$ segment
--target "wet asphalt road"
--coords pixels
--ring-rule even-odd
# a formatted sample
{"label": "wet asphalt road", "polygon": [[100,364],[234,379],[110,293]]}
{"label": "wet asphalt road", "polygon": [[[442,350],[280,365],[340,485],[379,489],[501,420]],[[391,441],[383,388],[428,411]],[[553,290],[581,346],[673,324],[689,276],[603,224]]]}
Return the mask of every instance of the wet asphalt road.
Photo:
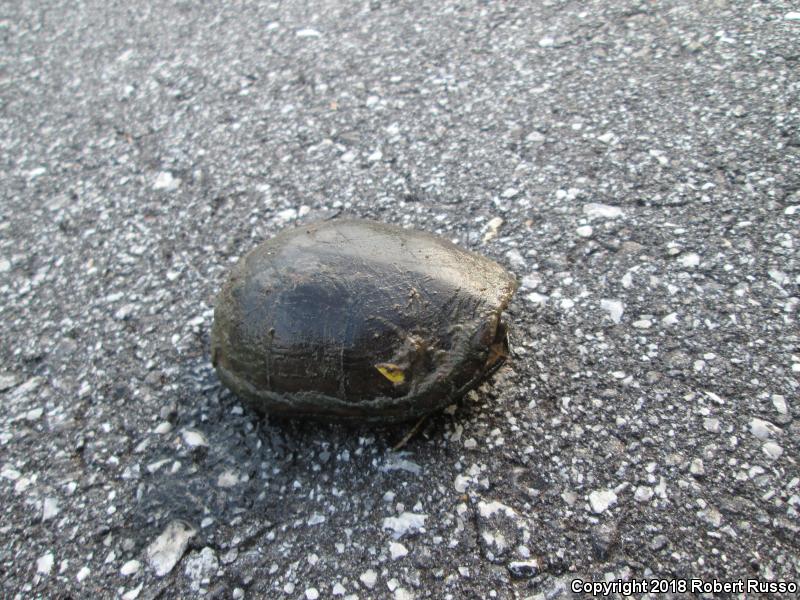
{"label": "wet asphalt road", "polygon": [[[7,2],[0,19],[3,65],[0,75],[0,505],[0,595],[5,597],[244,598],[566,598],[572,581],[800,580],[800,404],[800,292],[800,8],[790,2],[556,2],[408,1],[231,3]],[[409,427],[359,428],[260,419],[220,386],[207,351],[214,298],[232,261],[282,228],[338,215],[365,217],[435,232],[501,262],[522,282],[508,311],[517,357],[489,383],[430,420],[399,453],[391,449]]]}

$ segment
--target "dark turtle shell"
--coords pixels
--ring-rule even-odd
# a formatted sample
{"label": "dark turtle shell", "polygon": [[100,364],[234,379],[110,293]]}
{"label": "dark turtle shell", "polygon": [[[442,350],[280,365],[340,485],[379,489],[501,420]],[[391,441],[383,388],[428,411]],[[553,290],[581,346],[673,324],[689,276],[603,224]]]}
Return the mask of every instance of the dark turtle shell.
{"label": "dark turtle shell", "polygon": [[252,250],[237,263],[217,299],[212,336],[212,361],[223,383],[261,412],[321,419],[394,422],[419,417],[446,405],[477,385],[504,362],[508,349],[505,327],[500,318],[517,286],[514,277],[493,261],[430,234],[365,220],[333,220],[284,231]]}

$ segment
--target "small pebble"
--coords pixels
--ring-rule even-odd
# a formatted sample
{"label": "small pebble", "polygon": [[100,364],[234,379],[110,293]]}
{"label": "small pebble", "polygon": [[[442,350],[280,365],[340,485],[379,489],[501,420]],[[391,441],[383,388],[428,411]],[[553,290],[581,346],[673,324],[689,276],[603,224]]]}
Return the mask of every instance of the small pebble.
{"label": "small pebble", "polygon": [[498,235],[499,228],[503,225],[504,221],[501,217],[495,217],[488,221],[483,238],[483,242],[485,243],[493,239]]}
{"label": "small pebble", "polygon": [[158,577],[162,577],[171,571],[183,555],[188,545],[189,540],[197,533],[194,529],[183,521],[174,520],[170,522],[163,531],[146,549],[146,554],[150,566]]}
{"label": "small pebble", "polygon": [[767,457],[773,460],[776,460],[782,456],[783,452],[783,448],[778,444],[774,442],[770,441],[765,443],[762,447],[763,452],[765,453]]}
{"label": "small pebble", "polygon": [[681,256],[678,261],[681,265],[687,268],[692,268],[697,267],[700,263],[700,256],[695,253],[688,253]]}
{"label": "small pebble", "polygon": [[397,560],[407,555],[409,550],[402,544],[398,542],[391,542],[389,548],[391,557],[393,560]]}
{"label": "small pebble", "polygon": [[359,579],[367,588],[371,589],[375,586],[377,579],[377,574],[373,569],[369,569],[363,573],[359,577]]}
{"label": "small pebble", "polygon": [[638,486],[634,494],[634,499],[639,502],[648,502],[653,496],[653,492],[652,488],[645,486]]}
{"label": "small pebble", "polygon": [[501,197],[507,199],[513,198],[519,194],[519,190],[518,190],[514,188],[508,188],[502,192]]}
{"label": "small pebble", "polygon": [[45,521],[49,520],[53,518],[59,514],[59,508],[58,499],[53,497],[48,497],[43,500],[42,511],[42,520]]}
{"label": "small pebble", "polygon": [[608,313],[609,316],[614,323],[619,324],[621,321],[622,316],[624,312],[624,306],[622,302],[618,300],[602,299],[600,303],[601,308]]}
{"label": "small pebble", "polygon": [[788,409],[786,401],[784,396],[776,394],[772,396],[772,402],[775,409],[780,415],[784,415],[788,414]]}
{"label": "small pebble", "polygon": [[208,442],[205,436],[201,433],[197,431],[193,430],[184,430],[181,435],[184,443],[190,447],[195,447],[208,446]]}
{"label": "small pebble", "polygon": [[235,486],[239,481],[238,475],[235,471],[231,470],[226,470],[219,474],[217,481],[217,487],[228,488]]}
{"label": "small pebble", "polygon": [[506,257],[511,265],[518,268],[526,266],[526,262],[520,251],[513,249],[506,252]]}
{"label": "small pebble", "polygon": [[0,392],[10,389],[18,384],[19,378],[14,374],[2,374],[0,377]]}
{"label": "small pebble", "polygon": [[524,289],[536,289],[542,282],[541,277],[536,273],[532,273],[527,275],[523,276],[520,282],[520,287]]}
{"label": "small pebble", "polygon": [[753,418],[750,423],[750,432],[756,437],[762,440],[766,440],[781,434],[782,433],[781,429],[776,426],[771,422],[756,418]]}
{"label": "small pebble", "polygon": [[166,434],[172,431],[172,425],[170,422],[164,421],[157,426],[153,431],[157,434]]}
{"label": "small pebble", "polygon": [[604,512],[609,508],[617,503],[617,496],[614,491],[605,489],[606,490],[598,490],[594,491],[589,494],[589,501],[592,511],[597,514],[600,514]]}
{"label": "small pebble", "polygon": [[124,563],[120,569],[120,574],[124,576],[128,576],[136,573],[140,570],[141,564],[138,560],[130,560]]}
{"label": "small pebble", "polygon": [[507,568],[512,577],[519,579],[528,578],[532,578],[539,574],[540,570],[540,563],[536,560],[529,560],[525,561],[513,561],[508,564]]}
{"label": "small pebble", "polygon": [[615,137],[613,133],[609,132],[607,132],[597,137],[598,140],[606,144],[611,144],[613,140],[614,142]]}
{"label": "small pebble", "polygon": [[182,183],[180,179],[174,177],[171,172],[163,171],[157,175],[152,188],[155,190],[174,191],[178,189]]}
{"label": "small pebble", "polygon": [[52,568],[54,561],[54,557],[52,553],[47,553],[37,559],[36,564],[37,572],[45,575],[49,574]]}

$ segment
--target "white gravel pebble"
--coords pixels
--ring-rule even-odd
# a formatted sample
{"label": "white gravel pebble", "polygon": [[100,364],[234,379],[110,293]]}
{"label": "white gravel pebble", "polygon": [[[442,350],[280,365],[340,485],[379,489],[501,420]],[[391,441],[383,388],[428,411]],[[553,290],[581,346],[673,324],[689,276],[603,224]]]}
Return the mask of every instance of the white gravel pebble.
{"label": "white gravel pebble", "polygon": [[622,210],[618,207],[599,203],[588,203],[583,206],[583,213],[590,219],[605,218],[610,219],[622,217],[623,213]]}
{"label": "white gravel pebble", "polygon": [[4,467],[0,473],[0,477],[13,481],[15,481],[21,477],[21,473],[17,470],[13,468],[9,467]]}
{"label": "white gravel pebble", "polygon": [[181,179],[174,177],[170,171],[163,171],[158,174],[154,182],[153,187],[154,190],[174,191],[180,187],[182,182]]}
{"label": "white gravel pebble", "polygon": [[372,589],[375,585],[377,581],[377,574],[373,569],[369,569],[363,573],[359,577],[359,579],[367,588]]}
{"label": "white gravel pebble", "polygon": [[779,435],[782,433],[781,429],[776,426],[771,422],[756,418],[753,418],[750,423],[750,432],[756,437],[762,440],[766,440]]}
{"label": "white gravel pebble", "polygon": [[609,508],[617,503],[617,494],[612,490],[605,489],[601,490],[595,490],[589,494],[589,501],[592,511],[596,514],[600,514],[604,512]]}
{"label": "white gravel pebble", "polygon": [[679,263],[686,268],[692,268],[697,267],[700,263],[700,256],[695,253],[686,253],[681,256],[678,260]]}
{"label": "white gravel pebble", "polygon": [[525,139],[528,142],[534,144],[539,144],[545,141],[546,139],[545,135],[538,131],[533,131],[527,135]]}
{"label": "white gravel pebble", "polygon": [[497,501],[486,502],[481,500],[478,504],[479,515],[484,518],[488,518],[499,512],[504,514],[509,517],[513,518],[516,517],[516,512],[510,507]]}
{"label": "white gravel pebble", "polygon": [[54,557],[53,553],[47,553],[38,558],[36,562],[36,568],[38,573],[46,575],[50,573],[54,562]]}
{"label": "white gravel pebble", "polygon": [[588,225],[578,227],[575,231],[577,235],[581,237],[586,238],[591,237],[593,233],[593,228]]}
{"label": "white gravel pebble", "polygon": [[648,502],[653,496],[653,492],[652,488],[645,486],[638,486],[634,494],[634,499],[639,502]]}
{"label": "white gravel pebble", "polygon": [[139,595],[142,589],[144,584],[143,583],[138,586],[129,590],[122,595],[122,600],[135,600]]}
{"label": "white gravel pebble", "polygon": [[205,436],[200,432],[193,430],[184,430],[181,434],[184,444],[190,447],[195,447],[208,446],[208,442]]}
{"label": "white gravel pebble", "polygon": [[678,318],[677,313],[673,313],[675,312],[669,314],[662,318],[661,323],[668,326],[678,323]]}
{"label": "white gravel pebble", "polygon": [[59,506],[58,499],[54,497],[47,497],[43,500],[42,507],[42,520],[45,521],[49,520],[53,518],[59,514]]}
{"label": "white gravel pebble", "polygon": [[384,529],[389,529],[393,530],[396,537],[398,538],[407,533],[418,530],[424,527],[425,522],[428,517],[426,514],[403,512],[397,517],[388,517],[384,519],[382,525]]}
{"label": "white gravel pebble", "polygon": [[455,490],[460,493],[464,493],[467,489],[472,481],[470,477],[460,474],[455,477],[454,486]]}
{"label": "white gravel pebble", "polygon": [[496,237],[501,226],[503,225],[504,221],[501,217],[494,217],[488,221],[485,228],[485,232],[483,238],[483,242],[485,243],[491,240]]}
{"label": "white gravel pebble", "polygon": [[169,523],[164,530],[146,549],[146,554],[150,566],[158,577],[162,577],[171,571],[183,555],[188,545],[189,540],[197,533],[189,524],[176,520]]}
{"label": "white gravel pebble", "polygon": [[621,321],[622,316],[624,312],[624,305],[620,300],[606,299],[602,299],[599,306],[605,311],[606,311],[614,323],[619,324]]}
{"label": "white gravel pebble", "polygon": [[235,486],[239,480],[238,475],[235,471],[228,469],[219,474],[217,481],[217,487],[228,488]]}
{"label": "white gravel pebble", "polygon": [[772,460],[776,460],[781,457],[783,453],[783,449],[780,445],[772,441],[770,441],[765,443],[762,447],[763,453]]}
{"label": "white gravel pebble", "polygon": [[603,134],[598,136],[597,135],[597,139],[602,142],[606,144],[609,144],[614,141],[615,137],[613,133],[611,132],[607,132]]}
{"label": "white gravel pebble", "polygon": [[714,527],[719,527],[722,522],[722,515],[716,508],[712,507],[708,507],[708,508],[699,512],[698,515],[702,520]]}
{"label": "white gravel pebble", "polygon": [[298,215],[297,210],[293,208],[288,208],[278,212],[277,216],[281,221],[286,222],[294,221]]}
{"label": "white gravel pebble", "polygon": [[542,282],[541,276],[536,273],[531,273],[522,277],[520,283],[520,287],[524,289],[534,289],[538,287]]}
{"label": "white gravel pebble", "polygon": [[124,576],[128,576],[136,573],[141,569],[141,564],[138,560],[130,560],[123,564],[120,570],[120,574]]}
{"label": "white gravel pebble", "polygon": [[509,199],[514,197],[518,195],[520,191],[515,188],[508,188],[502,192],[501,197],[504,198]]}
{"label": "white gravel pebble", "polygon": [[157,426],[153,431],[154,433],[162,435],[171,432],[173,427],[170,422],[164,421]]}
{"label": "white gravel pebble", "polygon": [[400,559],[408,554],[408,550],[402,543],[396,542],[391,542],[389,547],[391,559],[395,560]]}
{"label": "white gravel pebble", "polygon": [[531,302],[535,304],[543,304],[547,302],[548,296],[544,295],[535,292],[530,294],[526,295],[526,299]]}
{"label": "white gravel pebble", "polygon": [[326,519],[325,516],[317,513],[308,518],[307,524],[310,526],[318,525],[324,523]]}
{"label": "white gravel pebble", "polygon": [[526,262],[524,258],[520,252],[516,248],[508,251],[505,255],[511,266],[520,268],[525,266]]}

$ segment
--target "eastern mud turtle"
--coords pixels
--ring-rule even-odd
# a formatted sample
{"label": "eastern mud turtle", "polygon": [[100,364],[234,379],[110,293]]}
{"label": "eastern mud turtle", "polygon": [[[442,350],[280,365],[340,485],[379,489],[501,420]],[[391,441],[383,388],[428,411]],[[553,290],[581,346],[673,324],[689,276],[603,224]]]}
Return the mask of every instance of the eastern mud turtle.
{"label": "eastern mud turtle", "polygon": [[420,417],[446,405],[473,388],[502,365],[508,354],[507,331],[500,318],[517,286],[515,278],[493,261],[430,234],[365,220],[333,220],[286,230],[252,250],[239,260],[217,298],[211,341],[213,363],[222,382],[262,413],[340,421],[395,422]]}

